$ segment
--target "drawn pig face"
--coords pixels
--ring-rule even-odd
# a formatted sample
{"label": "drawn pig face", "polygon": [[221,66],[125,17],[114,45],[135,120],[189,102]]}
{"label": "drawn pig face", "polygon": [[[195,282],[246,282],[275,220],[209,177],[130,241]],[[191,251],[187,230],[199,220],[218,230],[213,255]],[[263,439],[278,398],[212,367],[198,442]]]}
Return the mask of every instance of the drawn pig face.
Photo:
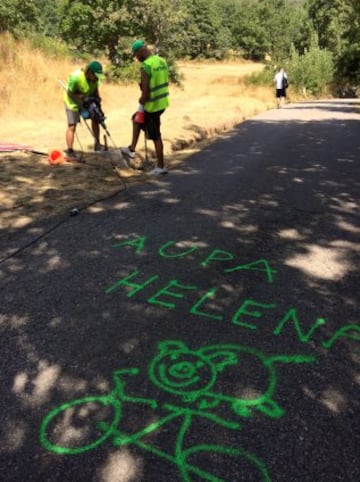
{"label": "drawn pig face", "polygon": [[208,391],[215,381],[216,373],[215,369],[209,361],[194,352],[173,351],[158,356],[152,362],[151,367],[152,381],[160,388],[166,391],[174,394],[183,395]]}
{"label": "drawn pig face", "polygon": [[170,393],[178,395],[196,398],[210,390],[216,381],[218,370],[218,364],[214,361],[216,357],[212,354],[209,356],[204,356],[198,351],[192,351],[184,344],[180,342],[164,342],[159,345],[160,353],[153,360],[150,365],[149,371],[150,377],[154,384],[163,390]]}

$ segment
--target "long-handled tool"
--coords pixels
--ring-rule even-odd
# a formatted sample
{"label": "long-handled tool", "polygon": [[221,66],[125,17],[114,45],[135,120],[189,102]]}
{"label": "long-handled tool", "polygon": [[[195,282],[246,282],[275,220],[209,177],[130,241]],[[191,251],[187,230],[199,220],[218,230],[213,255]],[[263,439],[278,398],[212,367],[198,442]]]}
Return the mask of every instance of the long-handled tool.
{"label": "long-handled tool", "polygon": [[[69,96],[79,107],[80,115],[89,131],[96,141],[95,136],[92,130],[86,121],[86,117],[87,118],[92,118],[91,115],[96,116],[95,118],[105,131],[104,138],[104,145],[106,152],[108,149],[107,136],[109,137],[116,151],[120,152],[112,138],[109,132],[105,123],[105,116],[101,109],[100,104],[96,98],[92,97],[87,98],[88,103],[87,108],[83,109],[84,105],[79,105],[79,101],[70,95],[65,84],[62,80],[58,79],[59,84],[65,91]],[[118,168],[115,164],[111,156],[110,156],[109,160],[113,170],[122,181],[124,182]],[[88,113],[88,117],[87,116],[86,112]],[[125,187],[127,185],[124,183]]]}
{"label": "long-handled tool", "polygon": [[[95,120],[102,127],[114,146],[116,150],[117,148],[115,144],[105,123],[106,118],[101,108],[100,102],[97,97],[91,96],[85,97],[83,101],[80,106],[78,99],[75,99],[68,90],[65,84],[62,80],[58,79],[59,85],[64,89],[67,94],[79,107],[80,115],[93,138],[96,140],[94,133],[86,121],[89,119]],[[106,149],[107,143],[107,139],[104,144]]]}

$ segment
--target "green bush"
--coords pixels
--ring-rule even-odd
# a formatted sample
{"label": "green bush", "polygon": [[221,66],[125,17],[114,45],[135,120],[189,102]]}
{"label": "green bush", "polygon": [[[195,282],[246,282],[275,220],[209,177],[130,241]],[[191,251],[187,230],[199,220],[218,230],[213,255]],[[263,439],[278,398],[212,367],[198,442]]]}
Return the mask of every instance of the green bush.
{"label": "green bush", "polygon": [[[309,49],[305,49],[304,54],[299,54],[293,45],[292,45],[290,58],[284,60],[281,64],[284,68],[287,74],[291,88],[304,94],[315,95],[321,95],[333,83],[335,72],[335,66],[331,52],[325,49],[321,49],[318,44],[318,40],[315,35],[311,42]],[[276,70],[276,66],[269,64],[260,72],[252,74],[246,78],[245,82],[249,85],[272,85]]]}
{"label": "green bush", "polygon": [[308,50],[306,49],[301,56],[292,45],[291,58],[286,63],[286,69],[291,84],[296,90],[313,95],[320,95],[325,91],[326,87],[330,85],[334,78],[335,68],[331,52],[325,49],[319,48],[317,37],[314,37]]}
{"label": "green bush", "polygon": [[266,65],[264,69],[260,72],[256,72],[251,74],[245,78],[245,84],[248,85],[254,85],[256,86],[273,84],[274,75],[275,75],[274,67],[270,65]]}
{"label": "green bush", "polygon": [[[139,74],[140,64],[134,61],[130,55],[125,53],[119,56],[116,63],[111,65],[107,69],[107,75],[108,79],[114,82],[130,83],[131,82],[140,82],[140,72]],[[176,64],[175,60],[172,56],[168,56],[164,55],[167,61],[169,70],[169,76],[170,82],[179,85],[181,85],[182,76],[181,75]]]}
{"label": "green bush", "polygon": [[67,45],[55,38],[46,36],[34,32],[30,32],[23,38],[29,45],[31,49],[38,50],[44,53],[47,57],[60,58],[65,58],[69,57],[70,51]]}
{"label": "green bush", "polygon": [[126,83],[139,82],[140,78],[139,71],[139,64],[129,59],[129,60],[112,64],[106,68],[107,78],[113,82],[118,83]]}

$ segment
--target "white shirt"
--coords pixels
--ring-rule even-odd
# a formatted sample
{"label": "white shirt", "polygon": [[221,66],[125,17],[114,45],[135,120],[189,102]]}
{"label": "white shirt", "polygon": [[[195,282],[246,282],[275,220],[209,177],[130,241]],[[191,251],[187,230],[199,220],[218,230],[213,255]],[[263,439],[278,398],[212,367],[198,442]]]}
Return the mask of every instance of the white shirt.
{"label": "white shirt", "polygon": [[279,71],[276,75],[275,74],[274,81],[276,84],[276,89],[283,89],[283,77],[287,78],[287,74],[283,71]]}

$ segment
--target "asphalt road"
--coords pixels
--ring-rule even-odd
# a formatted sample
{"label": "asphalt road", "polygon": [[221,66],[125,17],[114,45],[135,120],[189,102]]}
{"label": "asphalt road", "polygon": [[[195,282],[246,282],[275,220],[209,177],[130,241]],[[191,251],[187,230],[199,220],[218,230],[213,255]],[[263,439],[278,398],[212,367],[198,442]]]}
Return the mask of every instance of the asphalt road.
{"label": "asphalt road", "polygon": [[4,482],[197,482],[202,481],[359,482],[360,431],[359,206],[360,115],[353,112],[355,101],[346,100],[292,105],[257,116],[221,138],[165,176],[129,188],[117,196],[50,225],[33,226],[15,236],[7,246],[1,246],[0,339],[1,354],[0,439],[0,480]]}

